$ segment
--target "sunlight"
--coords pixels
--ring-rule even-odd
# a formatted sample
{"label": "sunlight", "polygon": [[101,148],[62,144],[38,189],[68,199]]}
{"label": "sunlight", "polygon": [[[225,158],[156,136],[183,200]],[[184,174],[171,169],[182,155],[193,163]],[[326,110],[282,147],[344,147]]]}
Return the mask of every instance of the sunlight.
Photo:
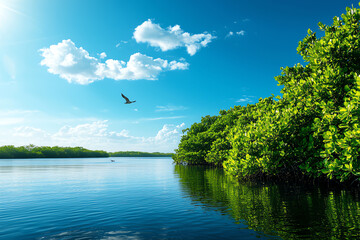
{"label": "sunlight", "polygon": [[13,5],[15,5],[17,1],[13,1],[11,2],[7,0],[0,0],[0,29],[1,31],[5,31],[12,26],[12,24],[15,20],[17,15],[25,16],[25,14],[18,10],[16,6]]}

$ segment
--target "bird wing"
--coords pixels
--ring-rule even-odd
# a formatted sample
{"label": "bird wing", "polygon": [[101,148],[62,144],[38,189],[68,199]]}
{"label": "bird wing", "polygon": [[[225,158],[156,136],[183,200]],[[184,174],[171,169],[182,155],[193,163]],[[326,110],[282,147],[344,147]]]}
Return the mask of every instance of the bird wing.
{"label": "bird wing", "polygon": [[122,97],[128,102],[129,102],[129,99],[121,93]]}

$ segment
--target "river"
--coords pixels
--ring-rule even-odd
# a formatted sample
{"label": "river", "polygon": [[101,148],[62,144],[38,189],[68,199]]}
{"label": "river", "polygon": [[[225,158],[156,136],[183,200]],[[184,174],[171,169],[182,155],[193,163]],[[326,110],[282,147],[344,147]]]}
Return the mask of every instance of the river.
{"label": "river", "polygon": [[207,167],[179,166],[173,165],[170,158],[86,158],[82,159],[0,159],[0,239],[176,239],[360,239],[360,199],[358,191],[333,190],[289,184],[241,184],[235,182],[224,174],[222,170]]}

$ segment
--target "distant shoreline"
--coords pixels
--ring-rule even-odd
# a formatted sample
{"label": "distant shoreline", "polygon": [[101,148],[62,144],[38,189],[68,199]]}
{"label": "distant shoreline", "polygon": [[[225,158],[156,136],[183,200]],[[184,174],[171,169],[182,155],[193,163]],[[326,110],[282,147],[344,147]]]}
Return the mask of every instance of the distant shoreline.
{"label": "distant shoreline", "polygon": [[43,146],[39,147],[39,146],[32,145],[16,147],[12,145],[0,146],[0,159],[23,159],[46,158],[98,158],[121,157],[170,157],[174,154],[170,153],[150,152],[128,151],[109,152],[98,150],[90,150],[80,147],[62,147],[54,146],[56,147]]}
{"label": "distant shoreline", "polygon": [[152,152],[153,153],[145,152],[127,151],[123,151],[125,152],[119,152],[109,153],[110,155],[110,157],[172,157],[173,154],[172,153],[168,153]]}

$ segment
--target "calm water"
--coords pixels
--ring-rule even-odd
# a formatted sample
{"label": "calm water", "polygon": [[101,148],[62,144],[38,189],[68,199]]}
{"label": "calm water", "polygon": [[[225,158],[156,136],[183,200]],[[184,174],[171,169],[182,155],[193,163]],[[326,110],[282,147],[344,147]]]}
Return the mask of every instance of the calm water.
{"label": "calm water", "polygon": [[0,160],[0,239],[260,239],[360,239],[360,202],[358,192],[332,191],[316,188],[308,189],[296,186],[234,184],[221,170],[202,167],[174,166],[170,158],[115,158],[113,163],[106,157],[96,159],[54,159]]}

